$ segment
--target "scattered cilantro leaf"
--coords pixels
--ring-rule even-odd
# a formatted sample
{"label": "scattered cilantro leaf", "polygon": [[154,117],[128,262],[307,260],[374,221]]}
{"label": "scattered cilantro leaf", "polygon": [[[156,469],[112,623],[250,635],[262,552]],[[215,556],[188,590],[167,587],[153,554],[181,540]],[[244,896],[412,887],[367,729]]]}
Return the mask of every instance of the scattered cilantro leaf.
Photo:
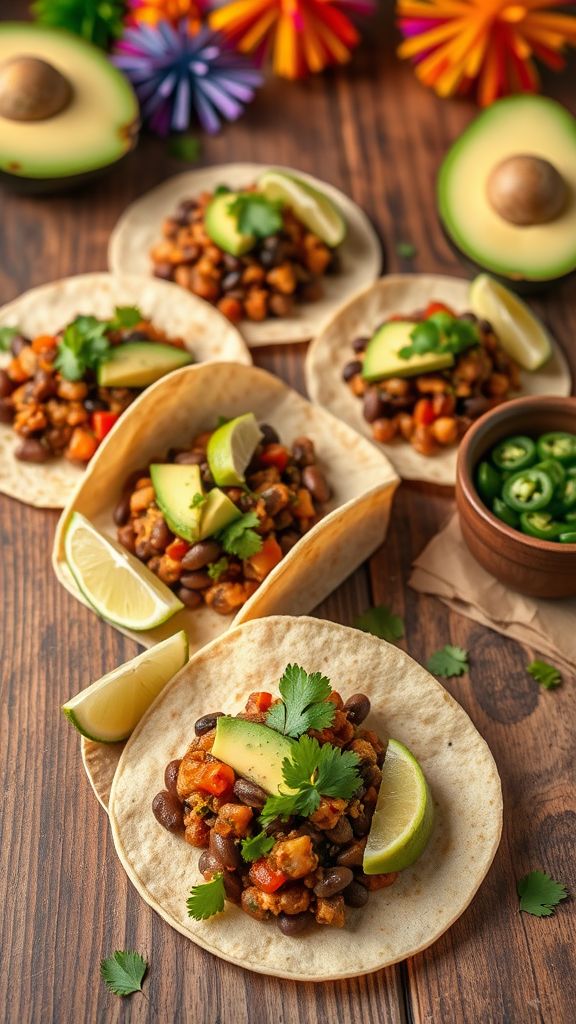
{"label": "scattered cilantro leaf", "polygon": [[443,648],[433,653],[428,660],[426,666],[429,671],[437,675],[448,677],[460,676],[469,669],[468,652],[464,649],[460,647],[452,645],[445,645]]}
{"label": "scattered cilantro leaf", "polygon": [[251,511],[238,518],[216,535],[221,545],[228,554],[235,555],[241,559],[247,559],[261,550],[263,543],[263,538],[252,528],[261,525],[257,514]]}
{"label": "scattered cilantro leaf", "polygon": [[417,253],[417,249],[411,242],[401,241],[396,244],[396,252],[399,257],[405,259],[412,259]]}
{"label": "scattered cilantro leaf", "polygon": [[560,685],[562,681],[562,676],[558,669],[547,663],[540,660],[533,660],[527,667],[527,671],[544,689],[552,689]]}
{"label": "scattered cilantro leaf", "polygon": [[132,306],[123,307],[115,306],[115,316],[109,321],[108,330],[118,330],[133,327],[145,319],[142,313],[138,307]]}
{"label": "scattered cilantro leaf", "polygon": [[258,860],[270,852],[276,840],[273,836],[268,836],[263,830],[260,833],[247,839],[242,840],[241,845],[241,855],[244,861],[251,862]]}
{"label": "scattered cilantro leaf", "polygon": [[188,916],[198,920],[204,920],[224,910],[225,892],[222,872],[218,874],[209,882],[193,886],[187,900]]}
{"label": "scattered cilantro leaf", "polygon": [[101,961],[100,972],[108,989],[116,995],[125,996],[142,990],[142,982],[148,966],[147,961],[138,953],[134,951],[116,951],[113,955]]}
{"label": "scattered cilantro leaf", "polygon": [[16,327],[5,326],[0,328],[0,351],[9,351],[12,340],[21,332]]}
{"label": "scattered cilantro leaf", "polygon": [[199,160],[201,149],[200,139],[191,135],[178,135],[171,138],[168,143],[168,149],[169,155],[177,159],[191,163]]}
{"label": "scattered cilantro leaf", "polygon": [[273,705],[268,712],[266,722],[268,726],[285,735],[296,738],[311,728],[321,730],[330,726],[334,719],[336,705],[325,700],[332,691],[329,680],[318,671],[309,675],[303,668],[295,664],[288,664],[279,683],[279,689],[282,700]]}
{"label": "scattered cilantro leaf", "polygon": [[227,571],[229,564],[229,560],[224,556],[215,562],[209,564],[207,568],[208,574],[213,581],[217,582],[222,574],[223,574]]}
{"label": "scattered cilantro leaf", "polygon": [[88,370],[94,370],[109,353],[110,345],[105,335],[108,328],[108,322],[100,321],[93,317],[79,316],[66,328],[58,346],[58,350],[55,362],[56,369],[67,379],[73,381],[82,379]]}
{"label": "scattered cilantro leaf", "polygon": [[282,761],[282,774],[284,783],[292,791],[268,798],[260,815],[260,821],[265,826],[277,817],[286,818],[295,814],[308,817],[318,808],[321,796],[349,799],[358,790],[362,781],[358,771],[359,759],[355,752],[342,750],[327,743],[320,745],[316,739],[303,734],[292,748],[289,756]]}
{"label": "scattered cilantro leaf", "polygon": [[241,234],[261,238],[265,238],[281,230],[283,224],[281,212],[281,203],[267,199],[264,195],[255,192],[239,194],[228,206],[229,213],[235,218],[238,229]]}
{"label": "scattered cilantro leaf", "polygon": [[193,497],[190,503],[190,509],[201,507],[205,504],[207,500],[207,496],[200,493],[196,492]]}
{"label": "scattered cilantro leaf", "polygon": [[380,605],[368,609],[354,621],[355,628],[372,634],[380,638],[392,643],[404,636],[404,623],[401,617],[393,613],[387,605]]}
{"label": "scattered cilantro leaf", "polygon": [[460,319],[442,311],[438,311],[426,319],[416,324],[410,334],[411,344],[399,349],[400,358],[409,359],[415,355],[422,355],[430,352],[458,354],[470,347],[479,343],[479,337],[477,328],[472,322]]}
{"label": "scattered cilantro leaf", "polygon": [[259,817],[260,822],[265,828],[277,818],[286,819],[297,812],[296,804],[297,798],[297,794],[281,794],[268,797]]}
{"label": "scattered cilantro leaf", "polygon": [[553,914],[553,909],[559,902],[568,897],[568,891],[564,885],[555,881],[545,872],[536,870],[529,873],[517,882],[517,891],[520,901],[520,910],[538,917],[549,916]]}

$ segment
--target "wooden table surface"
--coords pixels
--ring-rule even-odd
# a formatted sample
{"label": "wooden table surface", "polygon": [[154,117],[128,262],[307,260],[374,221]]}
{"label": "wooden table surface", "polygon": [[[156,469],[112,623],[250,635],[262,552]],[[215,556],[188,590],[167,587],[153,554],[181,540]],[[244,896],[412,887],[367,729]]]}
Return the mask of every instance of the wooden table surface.
{"label": "wooden table surface", "polygon": [[[2,627],[2,769],[0,919],[0,1016],[9,1023],[119,1021],[204,1024],[328,1024],[400,1024],[453,1024],[491,1022],[566,1024],[575,1017],[574,903],[567,900],[549,920],[519,914],[514,883],[528,871],[540,867],[574,888],[574,679],[552,693],[541,691],[524,670],[534,653],[449,611],[436,599],[419,595],[406,586],[411,563],[453,510],[451,491],[404,484],[398,493],[387,543],[316,611],[318,615],[347,624],[371,603],[385,602],[406,618],[406,637],[400,644],[419,661],[448,641],[470,650],[471,674],[447,684],[490,744],[502,774],[505,804],[504,836],[492,870],[470,908],[434,947],[399,966],[344,983],[299,984],[253,974],[214,958],[169,928],[136,894],[115,856],[105,814],[96,803],[81,768],[78,738],[59,712],[60,703],[83,686],[136,653],[138,649],[69,596],[52,576],[49,558],[56,516],[0,496]],[[243,119],[214,139],[203,139],[203,164],[242,160],[280,162],[320,175],[344,190],[365,208],[382,235],[388,270],[465,273],[444,240],[435,215],[434,176],[444,151],[474,114],[470,103],[440,101],[419,86],[408,67],[396,63],[386,14],[350,69],[302,84],[269,83]],[[5,302],[30,286],[76,272],[105,269],[107,236],[127,202],[185,166],[169,157],[164,143],[147,138],[121,168],[85,191],[44,200],[0,194],[0,302]],[[143,994],[123,1000],[109,993],[99,978],[99,959],[122,948],[141,950],[151,963]],[[572,282],[537,304],[561,341],[576,376],[576,307]],[[305,345],[258,349],[255,361],[302,390]],[[571,105],[570,73],[545,79],[546,90]],[[416,258],[402,262],[394,247],[405,240],[417,246]],[[4,0],[3,16],[24,15],[25,4]]]}

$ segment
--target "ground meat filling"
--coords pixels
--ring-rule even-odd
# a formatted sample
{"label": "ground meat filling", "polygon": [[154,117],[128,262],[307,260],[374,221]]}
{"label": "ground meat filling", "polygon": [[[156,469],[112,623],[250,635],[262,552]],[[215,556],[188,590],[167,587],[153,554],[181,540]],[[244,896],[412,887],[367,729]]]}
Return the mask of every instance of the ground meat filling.
{"label": "ground meat filling", "polygon": [[[118,540],[176,593],[186,607],[193,609],[205,604],[221,615],[233,614],[250,598],[264,579],[305,533],[318,522],[331,495],[330,488],[317,462],[313,441],[306,437],[296,437],[290,449],[284,446],[273,427],[262,425],[263,437],[246,472],[246,488],[224,486],[223,491],[243,513],[254,512],[260,523],[256,529],[263,541],[260,551],[250,558],[242,560],[226,552],[217,540],[211,538],[192,544],[173,535],[156,503],[154,490],[147,468],[132,474],[127,480],[115,511]],[[189,448],[170,451],[168,461],[199,465],[204,487],[209,490],[214,484],[207,461],[206,449],[211,433],[205,432],[193,439]]]}

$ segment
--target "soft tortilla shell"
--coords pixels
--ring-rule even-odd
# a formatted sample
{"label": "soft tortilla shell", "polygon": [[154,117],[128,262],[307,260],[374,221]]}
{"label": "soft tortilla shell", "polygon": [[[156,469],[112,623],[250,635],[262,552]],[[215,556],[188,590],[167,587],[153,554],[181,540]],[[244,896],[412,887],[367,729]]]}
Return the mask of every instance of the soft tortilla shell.
{"label": "soft tortilla shell", "polygon": [[[172,284],[144,277],[124,276],[116,278],[107,273],[92,273],[67,278],[30,290],[0,309],[0,326],[16,326],[28,337],[58,331],[80,313],[104,317],[112,316],[115,305],[138,305],[142,312],[170,336],[181,337],[198,361],[223,360],[251,364],[251,357],[238,330],[212,306]],[[33,464],[15,460],[14,452],[21,441],[10,425],[0,424],[0,491],[28,504],[39,507],[62,508],[85,472],[62,457],[43,464]],[[3,355],[1,366],[9,361],[10,355]]]}
{"label": "soft tortilla shell", "polygon": [[[305,370],[307,389],[312,401],[325,407],[366,437],[372,439],[371,428],[362,415],[362,403],[342,380],[342,367],[353,358],[351,344],[356,336],[370,336],[382,322],[395,313],[409,314],[426,307],[430,301],[442,301],[461,313],[469,308],[469,281],[445,276],[421,275],[392,275],[382,278],[357,296],[339,311],[308,348]],[[457,451],[456,447],[440,451],[435,457],[421,456],[407,441],[399,440],[379,447],[391,460],[402,478],[453,486],[455,482]],[[534,373],[521,372],[522,390],[515,396],[532,394],[569,395],[571,390],[571,375],[564,356],[557,344],[553,341],[553,354],[546,366]]]}
{"label": "soft tortilla shell", "polygon": [[103,532],[116,537],[112,515],[125,479],[131,471],[165,455],[169,448],[187,445],[198,432],[213,428],[219,414],[231,418],[251,410],[259,421],[271,424],[287,444],[303,433],[313,438],[320,463],[334,492],[324,516],[287,554],[233,620],[204,606],[196,610],[184,609],[159,628],[145,632],[120,631],[147,647],[183,628],[187,633],[192,653],[238,622],[271,614],[300,614],[312,610],[385,539],[393,496],[399,480],[389,461],[376,448],[327,412],[311,404],[272,375],[260,369],[230,363],[204,364],[178,370],[146,390],[125,413],[121,422],[104,441],[59,520],[53,550],[53,566],[59,581],[79,600],[84,601],[64,559],[64,534],[72,512],[82,512]]}
{"label": "soft tortilla shell", "polygon": [[[359,206],[336,188],[301,171],[287,168],[277,168],[295,174],[326,194],[340,210],[347,224],[347,236],[338,250],[342,269],[338,274],[322,278],[323,296],[317,301],[297,306],[292,316],[285,318],[272,318],[260,323],[243,320],[240,326],[244,338],[251,347],[271,344],[306,341],[319,332],[343,302],[378,277],[382,262],[380,243],[371,223]],[[223,183],[237,190],[252,184],[270,165],[239,163],[199,169],[172,177],[134,202],[124,211],[110,238],[108,260],[110,269],[117,273],[151,274],[150,250],[161,238],[163,220],[172,214],[181,200],[193,198],[205,191],[212,191]]]}
{"label": "soft tortilla shell", "polygon": [[[353,629],[316,619],[275,617],[237,627],[193,658],[166,688],[129,739],[115,775],[110,802],[110,817],[116,850],[130,878],[142,897],[172,926],[210,952],[240,966],[261,973],[306,981],[333,980],[375,971],[414,954],[432,944],[464,911],[487,873],[499,843],[502,823],[502,796],[498,772],[489,749],[462,708],[422,667],[396,647]],[[203,923],[187,917],[186,900],[191,886],[203,880],[197,868],[199,852],[161,827],[151,813],[152,798],[162,788],[165,763],[183,754],[191,739],[195,719],[208,711],[238,712],[252,689],[274,690],[287,663],[296,661],[309,671],[322,670],[345,697],[361,689],[373,702],[368,725],[405,742],[421,763],[430,785],[437,812],[432,838],[421,860],[403,872],[392,887],[372,893],[365,909],[349,912],[345,929],[316,928],[296,941],[286,940],[274,925],[256,922],[228,903],[224,914]]]}

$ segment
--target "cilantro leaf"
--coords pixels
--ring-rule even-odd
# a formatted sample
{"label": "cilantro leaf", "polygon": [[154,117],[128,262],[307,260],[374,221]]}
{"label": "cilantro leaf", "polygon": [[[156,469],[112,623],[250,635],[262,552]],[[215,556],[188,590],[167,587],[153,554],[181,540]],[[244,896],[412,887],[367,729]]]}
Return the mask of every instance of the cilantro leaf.
{"label": "cilantro leaf", "polygon": [[260,521],[255,512],[251,511],[243,515],[221,531],[216,536],[225,551],[242,559],[247,559],[261,550],[263,543],[263,538],[252,528],[260,526]]}
{"label": "cilantro leaf", "polygon": [[539,660],[533,660],[527,667],[527,671],[540,685],[546,689],[551,689],[560,685],[562,681],[562,676],[558,669],[543,661]]}
{"label": "cilantro leaf", "polygon": [[445,677],[449,677],[460,676],[469,669],[468,654],[466,650],[460,647],[452,645],[445,645],[443,648],[433,653],[427,661],[426,668],[433,673]]}
{"label": "cilantro leaf", "polygon": [[147,961],[138,953],[134,951],[116,951],[113,955],[101,961],[100,968],[101,975],[110,991],[117,995],[126,996],[142,989],[142,982],[148,966]]}
{"label": "cilantro leaf", "polygon": [[65,330],[58,347],[55,365],[62,376],[71,381],[82,379],[88,369],[96,369],[98,365],[109,353],[110,345],[105,335],[110,323],[87,316],[78,316]]}
{"label": "cilantro leaf", "polygon": [[354,623],[355,628],[372,634],[389,642],[394,642],[404,636],[404,623],[401,617],[394,614],[388,606],[380,605],[369,609],[357,618]]}
{"label": "cilantro leaf", "polygon": [[115,306],[115,317],[108,323],[108,330],[118,330],[133,327],[145,319],[142,313],[138,307],[123,307]]}
{"label": "cilantro leaf", "polygon": [[188,916],[198,920],[206,919],[224,910],[225,893],[223,875],[220,871],[210,882],[193,886],[187,900]]}
{"label": "cilantro leaf", "polygon": [[15,327],[5,326],[0,328],[0,351],[8,351],[10,348],[12,340],[20,333],[19,329]]}
{"label": "cilantro leaf", "polygon": [[288,817],[295,814],[308,817],[319,807],[321,795],[349,799],[360,787],[362,781],[358,771],[359,759],[353,751],[344,751],[328,743],[320,745],[315,738],[303,734],[293,746],[289,756],[282,761],[282,774],[284,782],[291,792],[267,798],[259,820],[266,826],[276,817]]}
{"label": "cilantro leaf", "polygon": [[228,206],[228,211],[235,219],[239,232],[243,235],[248,235],[257,238],[265,238],[280,231],[283,225],[280,202],[268,200],[264,195],[255,192],[239,194]]}
{"label": "cilantro leaf", "polygon": [[331,725],[334,719],[336,708],[334,704],[325,700],[332,691],[329,680],[318,671],[309,675],[303,668],[295,664],[288,664],[278,685],[282,700],[271,707],[267,715],[266,724],[280,733],[296,738],[311,728],[321,730]]}
{"label": "cilantro leaf", "polygon": [[270,852],[274,845],[276,840],[273,836],[268,836],[263,830],[260,833],[247,839],[242,840],[241,845],[241,855],[244,861],[251,862],[258,860]]}
{"label": "cilantro leaf", "polygon": [[458,354],[470,347],[479,343],[478,331],[475,325],[471,322],[457,318],[446,312],[439,310],[425,320],[418,322],[410,333],[411,343],[399,350],[400,358],[408,359],[417,354],[423,354],[431,352]]}
{"label": "cilantro leaf", "polygon": [[170,139],[168,143],[168,151],[171,156],[177,159],[188,162],[196,162],[200,156],[201,146],[199,138],[189,135],[177,135]]}
{"label": "cilantro leaf", "polygon": [[229,566],[229,560],[224,556],[217,561],[209,564],[207,568],[207,572],[211,579],[217,582],[222,574],[226,572]]}
{"label": "cilantro leaf", "polygon": [[190,503],[190,509],[201,507],[205,504],[207,500],[207,496],[200,493],[196,492],[193,497]]}
{"label": "cilantro leaf", "polygon": [[280,794],[276,796],[269,796],[264,805],[259,817],[260,822],[264,828],[270,824],[277,818],[286,819],[296,813],[297,798],[298,794]]}
{"label": "cilantro leaf", "polygon": [[553,909],[559,902],[568,897],[568,891],[564,885],[555,881],[545,872],[536,870],[529,873],[517,882],[517,891],[520,901],[520,910],[538,917],[549,916],[553,914]]}

